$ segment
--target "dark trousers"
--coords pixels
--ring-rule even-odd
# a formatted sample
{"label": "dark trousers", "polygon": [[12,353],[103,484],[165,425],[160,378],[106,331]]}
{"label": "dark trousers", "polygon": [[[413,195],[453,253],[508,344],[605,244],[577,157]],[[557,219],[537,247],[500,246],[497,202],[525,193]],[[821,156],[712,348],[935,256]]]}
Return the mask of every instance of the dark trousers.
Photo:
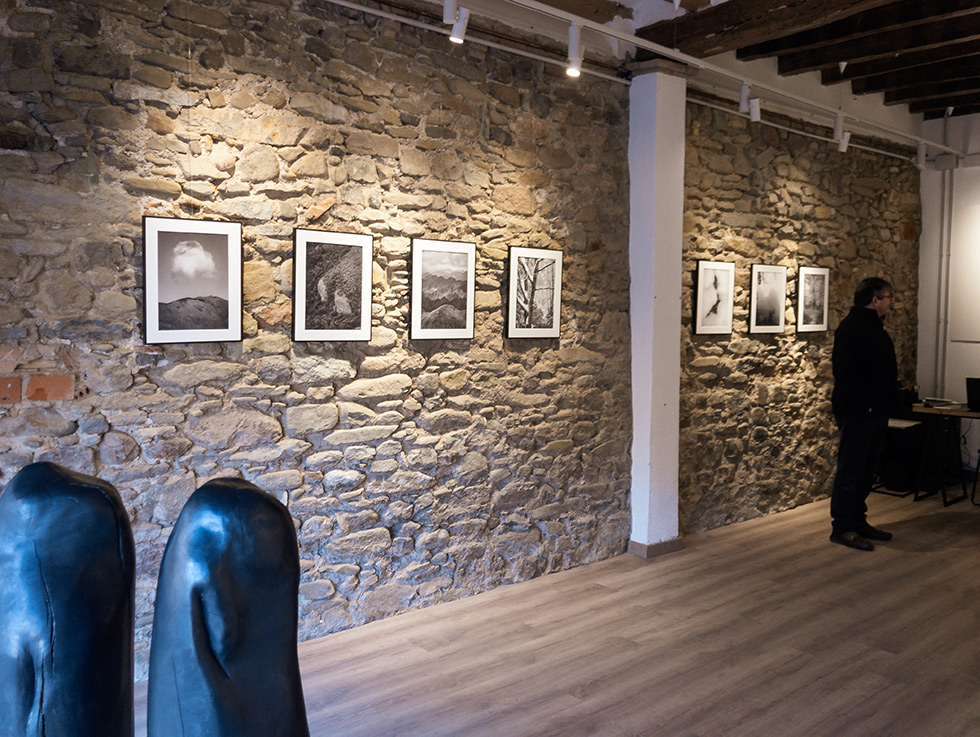
{"label": "dark trousers", "polygon": [[888,423],[887,415],[869,415],[836,416],[840,432],[837,467],[831,498],[831,510],[833,533],[840,534],[856,530],[866,523],[866,501],[871,490],[878,463],[884,444]]}

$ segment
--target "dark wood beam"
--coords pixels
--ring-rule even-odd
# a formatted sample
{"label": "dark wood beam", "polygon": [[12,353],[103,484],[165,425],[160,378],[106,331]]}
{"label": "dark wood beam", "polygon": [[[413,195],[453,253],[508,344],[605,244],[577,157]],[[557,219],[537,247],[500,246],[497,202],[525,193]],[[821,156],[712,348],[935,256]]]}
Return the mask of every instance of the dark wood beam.
{"label": "dark wood beam", "polygon": [[[632,12],[630,8],[612,0],[540,0],[545,4],[563,11],[571,13],[591,21],[604,24],[610,22],[618,15],[625,18],[632,18]],[[465,0],[458,5],[465,5]]]}
{"label": "dark wood beam", "polygon": [[857,63],[898,56],[912,52],[939,49],[951,43],[975,42],[980,40],[980,14],[965,17],[952,24],[939,22],[917,27],[885,32],[864,39],[859,43],[844,42],[825,45],[821,48],[797,53],[792,53],[779,56],[778,69],[780,74],[789,75],[835,67],[841,62]]}
{"label": "dark wood beam", "polygon": [[962,106],[967,106],[980,105],[980,101],[975,91],[971,91],[969,94],[951,95],[920,100],[915,101],[909,104],[909,111],[912,113],[924,113],[928,111],[934,111],[942,108],[943,110],[951,106],[955,109]]}
{"label": "dark wood beam", "polygon": [[894,91],[937,83],[944,83],[980,77],[980,48],[975,56],[952,61],[946,61],[853,80],[851,83],[852,93],[859,94]]}
{"label": "dark wood beam", "polygon": [[[980,114],[980,104],[972,104],[968,105],[962,105],[955,107],[951,117],[965,116],[966,115]],[[925,111],[923,113],[924,120],[942,119],[945,115],[945,106],[944,108]]]}
{"label": "dark wood beam", "polygon": [[978,44],[973,41],[966,41],[928,50],[903,53],[866,62],[848,64],[842,73],[836,65],[821,71],[821,82],[826,85],[878,75],[893,73],[899,71],[978,55]]}
{"label": "dark wood beam", "polygon": [[980,96],[976,92],[980,87],[980,77],[976,77],[948,82],[928,82],[885,92],[884,97],[884,105],[906,104],[917,101],[928,100],[943,97],[950,97],[969,93],[973,93],[975,98],[980,102]]}
{"label": "dark wood beam", "polygon": [[798,52],[819,48],[830,43],[853,42],[887,30],[899,30],[938,21],[946,21],[970,14],[980,13],[980,5],[974,0],[903,0],[807,31],[738,49],[737,55],[739,59],[748,61],[791,52]]}
{"label": "dark wood beam", "polygon": [[709,56],[821,26],[834,21],[889,4],[891,0],[777,0],[730,0],[695,13],[689,13],[676,19],[659,22],[638,30],[637,36],[698,58]]}

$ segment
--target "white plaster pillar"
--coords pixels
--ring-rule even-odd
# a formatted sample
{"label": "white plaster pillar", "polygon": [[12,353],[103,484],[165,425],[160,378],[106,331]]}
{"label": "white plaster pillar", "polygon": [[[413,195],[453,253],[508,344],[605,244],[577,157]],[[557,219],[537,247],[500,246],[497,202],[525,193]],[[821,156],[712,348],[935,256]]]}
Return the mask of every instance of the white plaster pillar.
{"label": "white plaster pillar", "polygon": [[630,551],[645,558],[679,548],[678,507],[680,350],[686,79],[660,72],[635,77],[631,86],[629,155],[630,185],[630,313],[631,325],[633,436],[632,455],[632,527]]}

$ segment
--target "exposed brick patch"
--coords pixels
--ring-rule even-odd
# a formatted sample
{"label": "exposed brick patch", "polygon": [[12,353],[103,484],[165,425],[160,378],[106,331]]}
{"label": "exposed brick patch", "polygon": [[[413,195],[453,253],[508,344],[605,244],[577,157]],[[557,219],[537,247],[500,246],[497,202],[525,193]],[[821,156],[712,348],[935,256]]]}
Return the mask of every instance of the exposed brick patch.
{"label": "exposed brick patch", "polygon": [[26,391],[26,398],[33,401],[58,400],[72,399],[74,395],[74,376],[64,374],[33,374],[28,377]]}
{"label": "exposed brick patch", "polygon": [[0,377],[0,403],[10,404],[19,402],[21,398],[22,384],[22,379],[18,376],[8,376],[6,377]]}

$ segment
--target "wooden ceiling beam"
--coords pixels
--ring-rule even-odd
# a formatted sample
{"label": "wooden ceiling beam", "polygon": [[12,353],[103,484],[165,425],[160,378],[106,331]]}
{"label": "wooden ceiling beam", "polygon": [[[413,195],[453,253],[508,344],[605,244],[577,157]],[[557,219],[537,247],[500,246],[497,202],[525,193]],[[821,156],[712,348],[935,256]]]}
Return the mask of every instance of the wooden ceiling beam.
{"label": "wooden ceiling beam", "polygon": [[644,39],[698,58],[702,58],[781,37],[804,30],[812,29],[843,18],[889,4],[891,0],[778,0],[730,0],[695,13],[689,13],[678,18],[659,22],[638,30],[637,35]]}
{"label": "wooden ceiling beam", "polygon": [[913,28],[885,32],[863,39],[858,43],[843,42],[826,45],[820,48],[802,52],[785,54],[778,57],[778,70],[781,75],[790,75],[836,67],[840,62],[857,63],[898,56],[896,50],[902,50],[902,56],[909,53],[941,48],[952,43],[975,42],[980,39],[980,14],[968,16],[952,24],[939,22]]}
{"label": "wooden ceiling beam", "polygon": [[959,96],[973,92],[974,99],[980,100],[975,91],[980,87],[980,77],[975,77],[947,82],[926,82],[919,84],[885,92],[884,97],[884,105],[891,105],[903,104],[940,98]]}
{"label": "wooden ceiling beam", "polygon": [[980,107],[980,102],[974,90],[969,93],[958,95],[951,95],[920,100],[915,101],[909,104],[909,110],[913,113],[923,113],[940,109],[944,110],[951,106],[955,108],[971,106],[976,106]]}
{"label": "wooden ceiling beam", "polygon": [[978,46],[976,42],[966,41],[924,51],[908,52],[870,61],[850,64],[841,72],[836,65],[821,71],[821,83],[826,85],[883,74],[895,73],[904,69],[910,69],[978,55]]}
{"label": "wooden ceiling beam", "polygon": [[851,85],[852,92],[859,95],[880,92],[885,92],[934,83],[949,82],[980,77],[980,48],[977,54],[957,60],[940,62],[852,80]]}
{"label": "wooden ceiling beam", "polygon": [[810,30],[738,49],[737,58],[748,61],[791,52],[799,52],[819,48],[830,43],[853,42],[889,30],[899,30],[938,21],[945,21],[980,12],[980,5],[974,0],[903,0]]}
{"label": "wooden ceiling beam", "polygon": [[[980,114],[980,104],[969,104],[954,107],[951,117],[965,116],[966,115]],[[945,117],[946,109],[946,105],[945,107],[923,111],[923,116],[924,120],[941,119]]]}

